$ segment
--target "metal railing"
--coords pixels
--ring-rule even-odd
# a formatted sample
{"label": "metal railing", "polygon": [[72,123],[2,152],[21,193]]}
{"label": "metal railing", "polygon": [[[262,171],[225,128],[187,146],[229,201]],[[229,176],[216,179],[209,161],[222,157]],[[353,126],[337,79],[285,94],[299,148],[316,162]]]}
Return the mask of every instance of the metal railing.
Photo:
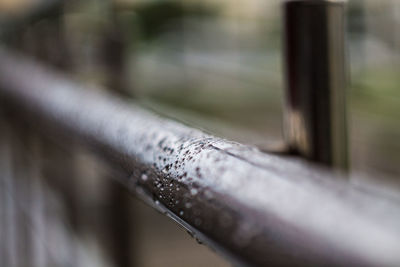
{"label": "metal railing", "polygon": [[113,177],[131,191],[190,231],[197,239],[225,255],[234,262],[246,265],[308,266],[313,265],[336,266],[397,266],[400,262],[400,227],[400,202],[398,198],[375,193],[361,184],[355,185],[345,179],[339,179],[332,173],[299,159],[262,153],[258,149],[208,135],[200,131],[161,117],[99,89],[88,88],[70,80],[58,73],[3,48],[0,53],[0,90],[2,110],[7,110],[12,113],[14,118],[36,129],[44,135],[58,136],[56,142],[65,143],[73,139],[93,150],[103,161],[117,171]]}
{"label": "metal railing", "polygon": [[[2,264],[17,266],[19,243],[9,236],[17,235],[20,228],[14,225],[29,218],[39,234],[32,239],[40,239],[43,226],[42,219],[43,207],[50,198],[43,196],[43,188],[39,185],[37,160],[48,151],[40,151],[36,143],[39,136],[46,136],[70,150],[76,149],[76,145],[87,147],[98,159],[98,165],[105,165],[112,170],[112,178],[153,207],[186,228],[193,237],[227,257],[233,264],[261,266],[398,266],[400,262],[400,199],[397,194],[380,193],[365,182],[352,183],[352,179],[296,157],[264,153],[255,148],[209,135],[201,131],[161,117],[100,88],[82,85],[47,67],[5,48],[0,48],[0,110],[2,114],[0,152],[0,183],[4,209],[0,208],[4,215],[5,239],[10,253]],[[289,1],[285,7],[286,28],[287,90],[287,140],[291,150],[317,162],[347,168],[344,92],[346,80],[343,39],[344,12],[343,1],[310,1]],[[113,229],[111,235],[121,236],[113,241],[125,243],[113,249],[116,266],[128,266],[129,242],[125,242],[121,230]],[[30,189],[19,191],[12,173],[12,161],[27,160],[21,165],[28,166],[22,176],[28,179]],[[60,254],[52,252],[52,260],[36,259],[36,266],[43,266],[46,261],[57,266],[74,266],[73,258],[57,265]],[[118,200],[109,215],[118,217],[119,222],[127,224],[129,220],[124,214],[123,201]],[[19,205],[14,197],[25,203],[32,201],[32,210],[25,210],[20,219],[11,214]],[[63,180],[74,174],[75,165],[64,162],[60,165]],[[26,142],[31,151],[25,152],[36,159],[26,158],[24,148],[18,142]],[[75,196],[67,189],[63,189],[71,201]],[[8,126],[10,121],[17,122],[17,128]],[[116,190],[111,198],[119,198]],[[60,153],[61,160],[68,158]],[[314,38],[307,39],[311,32]],[[47,249],[39,246],[36,250]],[[328,25],[338,25],[335,29]]]}

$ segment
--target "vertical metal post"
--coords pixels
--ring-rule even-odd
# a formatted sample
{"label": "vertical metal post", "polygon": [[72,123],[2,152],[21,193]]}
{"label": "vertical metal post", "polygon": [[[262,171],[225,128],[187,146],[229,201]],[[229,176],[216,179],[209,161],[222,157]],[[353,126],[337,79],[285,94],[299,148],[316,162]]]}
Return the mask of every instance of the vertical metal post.
{"label": "vertical metal post", "polygon": [[344,39],[345,33],[345,0],[291,0],[284,2],[285,61],[286,69],[285,130],[285,137],[291,150],[311,160],[333,167],[344,169],[348,169],[346,106],[347,68],[346,64]]}

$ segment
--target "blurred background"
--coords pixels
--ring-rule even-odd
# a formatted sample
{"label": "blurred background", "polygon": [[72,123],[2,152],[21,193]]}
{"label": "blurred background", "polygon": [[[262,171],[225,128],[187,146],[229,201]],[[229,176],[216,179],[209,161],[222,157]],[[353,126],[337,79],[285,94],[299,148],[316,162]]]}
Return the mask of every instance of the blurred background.
{"label": "blurred background", "polygon": [[[62,71],[74,79],[112,91],[127,99],[163,115],[202,129],[213,134],[264,148],[282,140],[282,108],[283,88],[281,0],[251,0],[245,1],[213,0],[68,0],[0,0],[0,37],[2,43]],[[351,162],[352,172],[392,187],[400,188],[400,38],[400,0],[348,0],[347,49],[349,61],[350,81],[348,90]],[[131,220],[133,243],[129,250],[132,258],[132,266],[227,266],[227,262],[203,246],[199,246],[185,232],[170,221],[134,199],[126,197],[127,209],[131,215],[121,221]],[[74,183],[81,185],[89,199],[81,197],[76,207],[64,208],[61,202],[48,208],[62,214],[68,210],[77,210],[72,217],[78,220],[80,239],[72,241],[62,236],[66,233],[59,229],[59,237],[72,252],[79,243],[90,259],[84,264],[81,258],[73,266],[110,266],[105,252],[95,246],[100,230],[86,229],[94,219],[103,220],[109,197],[103,188],[111,186],[97,176],[109,176],[90,164],[98,164],[85,149],[77,148],[71,156],[71,164],[80,166],[79,173],[74,174]],[[47,165],[43,163],[40,188],[54,195],[53,177],[59,174],[46,174]],[[14,188],[6,178],[2,189]],[[57,192],[66,200],[69,193]],[[54,258],[62,258],[57,248]],[[63,150],[53,143],[52,150]],[[71,266],[61,261],[56,266]],[[13,137],[3,133],[3,140]],[[14,167],[6,164],[3,171]],[[123,189],[114,189],[124,195]],[[126,262],[115,266],[128,266]],[[21,145],[33,146],[30,142]],[[83,180],[78,177],[91,177]],[[57,155],[62,152],[51,152]]]}

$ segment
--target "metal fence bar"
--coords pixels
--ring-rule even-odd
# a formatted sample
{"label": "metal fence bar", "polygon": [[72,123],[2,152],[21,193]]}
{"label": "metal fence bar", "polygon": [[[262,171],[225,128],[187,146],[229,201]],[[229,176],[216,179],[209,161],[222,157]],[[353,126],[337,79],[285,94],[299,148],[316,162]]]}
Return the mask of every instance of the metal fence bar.
{"label": "metal fence bar", "polygon": [[202,132],[158,116],[94,87],[86,88],[40,65],[0,48],[0,93],[1,107],[9,109],[42,132],[64,143],[72,136],[91,148],[116,171],[114,178],[185,227],[198,239],[240,263],[251,265],[315,266],[398,266],[400,262],[400,199],[370,192],[360,185],[354,186],[348,181],[334,178],[330,173],[296,159],[261,153],[257,149],[208,135]]}
{"label": "metal fence bar", "polygon": [[346,99],[347,79],[345,49],[345,0],[289,0],[284,2],[284,19],[286,78],[285,135],[290,148],[301,155],[320,163],[345,170],[348,168]]}

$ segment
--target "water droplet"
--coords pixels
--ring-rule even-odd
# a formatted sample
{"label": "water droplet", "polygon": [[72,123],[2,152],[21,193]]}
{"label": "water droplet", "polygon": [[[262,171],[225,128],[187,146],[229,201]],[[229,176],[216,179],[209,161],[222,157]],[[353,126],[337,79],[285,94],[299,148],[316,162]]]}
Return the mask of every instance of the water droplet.
{"label": "water droplet", "polygon": [[183,216],[184,214],[183,210],[182,212],[181,210],[179,213],[180,216]]}
{"label": "water droplet", "polygon": [[143,173],[141,176],[141,179],[144,181],[146,181],[148,178],[147,174]]}
{"label": "water droplet", "polygon": [[159,205],[160,203],[157,199],[155,202],[156,205]]}
{"label": "water droplet", "polygon": [[193,188],[190,190],[191,195],[194,196],[198,193],[198,190]]}
{"label": "water droplet", "polygon": [[185,207],[189,209],[190,208],[192,207],[192,204],[189,202],[188,201],[185,205]]}
{"label": "water droplet", "polygon": [[206,190],[204,193],[204,194],[207,199],[211,199],[213,196],[214,195],[210,192],[212,191]]}
{"label": "water droplet", "polygon": [[200,239],[196,237],[195,240],[196,240],[198,244],[202,245],[203,243]]}

